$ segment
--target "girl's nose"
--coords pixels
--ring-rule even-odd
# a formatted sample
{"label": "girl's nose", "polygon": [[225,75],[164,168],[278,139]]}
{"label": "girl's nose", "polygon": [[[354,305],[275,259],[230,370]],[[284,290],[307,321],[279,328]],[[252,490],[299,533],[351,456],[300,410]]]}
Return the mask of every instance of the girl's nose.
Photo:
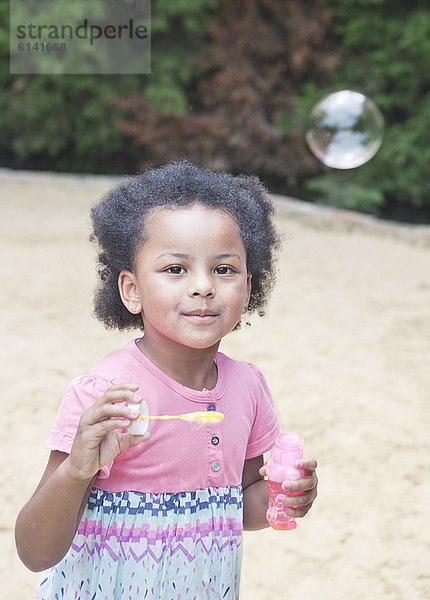
{"label": "girl's nose", "polygon": [[192,280],[189,289],[189,295],[192,296],[213,297],[215,294],[215,288],[211,277],[203,274],[196,275]]}

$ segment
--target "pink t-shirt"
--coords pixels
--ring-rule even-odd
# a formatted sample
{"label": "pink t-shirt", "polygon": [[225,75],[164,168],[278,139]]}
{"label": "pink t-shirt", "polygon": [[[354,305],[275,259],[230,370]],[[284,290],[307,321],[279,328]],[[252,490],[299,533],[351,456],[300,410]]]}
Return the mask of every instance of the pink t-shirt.
{"label": "pink t-shirt", "polygon": [[75,378],[70,384],[58,411],[53,428],[45,447],[69,454],[82,413],[104,394],[109,386],[123,382],[139,384],[137,394],[145,398],[151,415],[176,414],[205,410],[215,410],[224,413],[224,421],[192,429],[188,423],[178,420],[149,422],[150,440],[121,452],[114,461],[101,470],[94,486],[112,492],[133,491],[154,493],[194,491],[201,488],[240,485],[245,460],[261,455],[272,447],[280,428],[269,389],[262,373],[254,365],[233,360],[221,353],[216,354],[218,377],[215,389],[198,391],[185,387],[168,376],[150,361],[137,347],[136,340],[132,340],[126,346],[103,361],[83,376]]}

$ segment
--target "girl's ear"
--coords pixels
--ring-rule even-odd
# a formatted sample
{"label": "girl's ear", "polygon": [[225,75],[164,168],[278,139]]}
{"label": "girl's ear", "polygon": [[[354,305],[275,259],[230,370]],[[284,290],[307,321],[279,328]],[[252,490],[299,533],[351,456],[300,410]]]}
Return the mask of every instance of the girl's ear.
{"label": "girl's ear", "polygon": [[248,273],[247,277],[246,292],[245,298],[244,301],[244,306],[248,307],[251,293],[252,286],[251,283],[252,278],[252,274]]}
{"label": "girl's ear", "polygon": [[118,287],[121,298],[124,305],[132,314],[137,314],[141,312],[142,308],[140,298],[137,287],[137,283],[134,274],[130,271],[121,271],[118,278]]}

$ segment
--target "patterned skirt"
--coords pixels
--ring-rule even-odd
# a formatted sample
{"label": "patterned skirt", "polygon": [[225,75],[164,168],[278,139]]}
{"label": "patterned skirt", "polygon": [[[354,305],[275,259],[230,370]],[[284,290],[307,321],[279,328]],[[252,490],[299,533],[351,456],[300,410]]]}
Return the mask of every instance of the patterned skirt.
{"label": "patterned skirt", "polygon": [[42,573],[35,600],[234,600],[238,599],[242,550],[242,490],[240,486],[217,488],[206,488],[191,492],[153,494],[149,493],[127,492],[112,493],[93,488],[73,542],[66,556],[55,566]]}

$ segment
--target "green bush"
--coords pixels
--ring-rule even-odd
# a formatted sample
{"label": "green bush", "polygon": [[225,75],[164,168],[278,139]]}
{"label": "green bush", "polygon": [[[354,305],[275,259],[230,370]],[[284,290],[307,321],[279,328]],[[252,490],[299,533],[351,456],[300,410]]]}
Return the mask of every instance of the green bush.
{"label": "green bush", "polygon": [[0,143],[0,153],[3,158],[3,164],[17,168],[32,168],[64,171],[104,173],[109,172],[123,172],[132,161],[137,166],[138,153],[116,127],[115,122],[119,115],[118,110],[107,100],[122,89],[125,93],[130,88],[124,77],[116,82],[106,76],[14,76],[9,93],[0,93],[0,127],[3,133]]}
{"label": "green bush", "polygon": [[[355,89],[371,97],[383,112],[386,128],[383,145],[375,158],[365,165],[354,170],[343,172],[322,167],[320,176],[304,179],[303,185],[313,198],[320,202],[357,209],[387,217],[423,222],[430,220],[430,180],[427,175],[430,162],[430,149],[428,141],[430,117],[430,8],[427,1],[404,2],[400,0],[338,0],[335,7],[334,31],[338,39],[338,48],[342,57],[342,66],[331,74],[330,87],[321,90],[321,96],[334,89]],[[302,109],[315,99],[315,86],[308,86],[296,103]]]}
{"label": "green bush", "polygon": [[130,163],[138,164],[138,151],[114,124],[120,112],[109,100],[113,95],[128,93],[138,82],[134,76],[111,77],[107,76],[15,75],[9,74],[9,5],[3,2],[0,6],[0,87],[0,158],[2,165],[17,168],[47,169],[65,171],[105,173],[110,172],[123,172]]}
{"label": "green bush", "polygon": [[158,111],[182,114],[189,109],[183,87],[198,76],[198,68],[185,59],[194,53],[204,34],[202,24],[217,5],[216,0],[174,0],[155,0],[152,7],[152,74],[147,76],[131,75],[9,75],[9,3],[0,3],[0,141],[0,161],[3,166],[76,172],[115,173],[132,172],[137,170],[145,157],[151,158],[150,152],[146,152],[121,131],[117,125],[122,114],[112,99],[142,93]]}
{"label": "green bush", "polygon": [[[389,217],[417,221],[430,221],[430,185],[427,173],[430,155],[428,136],[430,121],[430,10],[427,0],[341,0],[312,3],[286,3],[280,0],[233,3],[226,0],[154,0],[152,4],[152,74],[145,76],[53,76],[9,75],[9,4],[0,1],[0,162],[3,166],[81,172],[108,173],[132,172],[142,166],[184,156],[214,168],[258,174],[273,191]],[[378,154],[366,165],[349,171],[338,171],[322,166],[307,149],[304,140],[307,117],[316,101],[336,89],[357,89],[372,98],[383,112],[386,125],[385,140]]]}

